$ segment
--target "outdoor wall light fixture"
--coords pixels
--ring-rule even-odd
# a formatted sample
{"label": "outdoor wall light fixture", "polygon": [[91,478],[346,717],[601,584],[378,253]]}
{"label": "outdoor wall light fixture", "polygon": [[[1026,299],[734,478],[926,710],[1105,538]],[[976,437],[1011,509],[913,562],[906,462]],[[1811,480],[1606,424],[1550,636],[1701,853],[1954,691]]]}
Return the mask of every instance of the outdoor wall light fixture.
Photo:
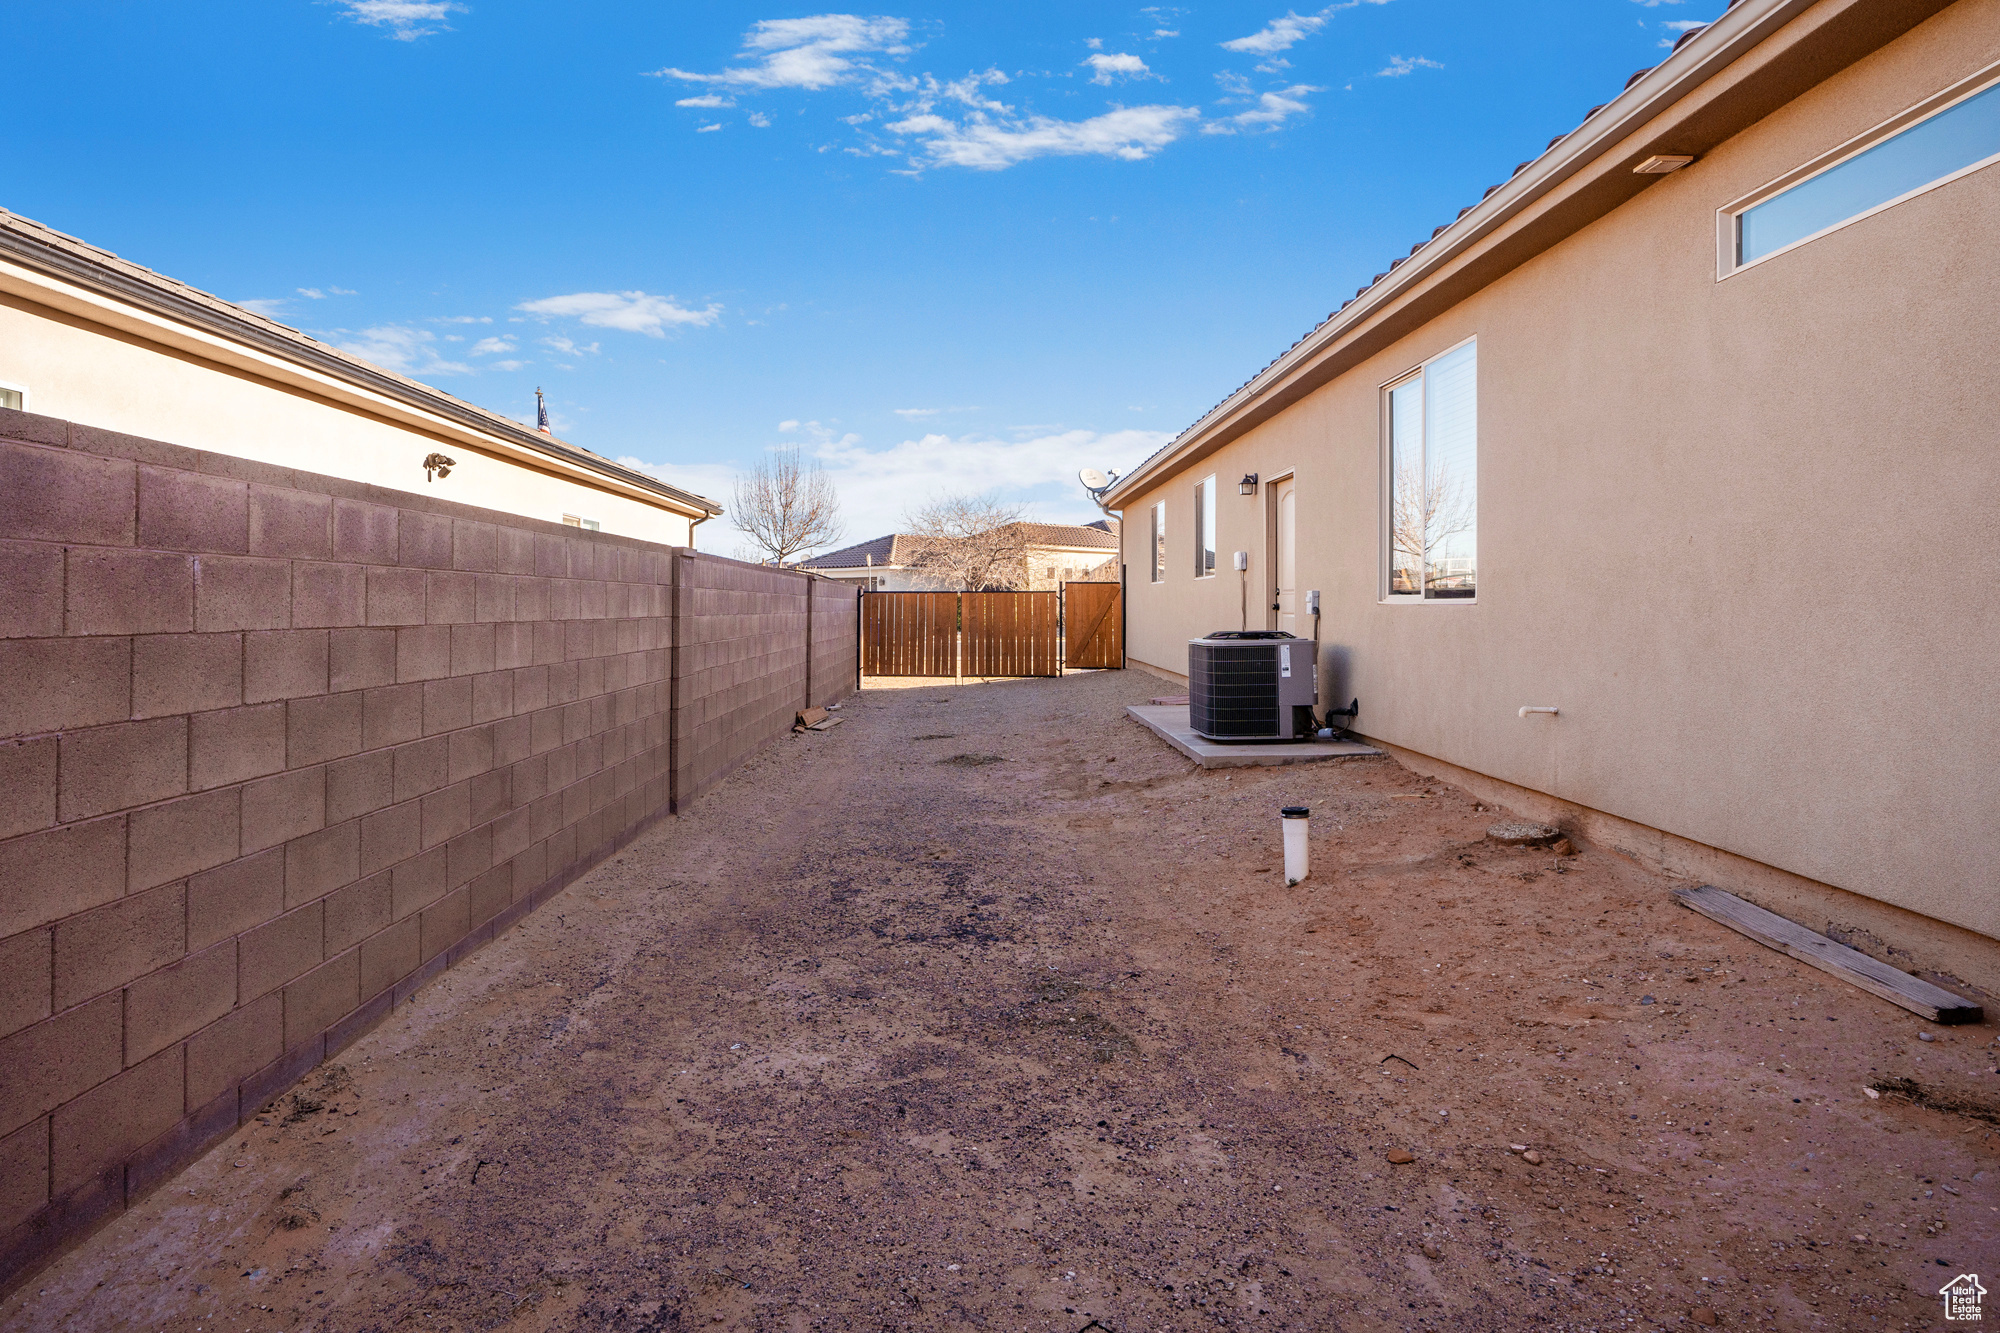
{"label": "outdoor wall light fixture", "polygon": [[1248,496],[1256,494],[1259,482],[1258,474],[1252,473],[1245,475],[1239,484],[1239,490],[1241,495]]}
{"label": "outdoor wall light fixture", "polygon": [[423,466],[426,472],[427,483],[435,479],[442,479],[448,476],[452,467],[456,465],[454,460],[438,452],[432,452],[423,461]]}

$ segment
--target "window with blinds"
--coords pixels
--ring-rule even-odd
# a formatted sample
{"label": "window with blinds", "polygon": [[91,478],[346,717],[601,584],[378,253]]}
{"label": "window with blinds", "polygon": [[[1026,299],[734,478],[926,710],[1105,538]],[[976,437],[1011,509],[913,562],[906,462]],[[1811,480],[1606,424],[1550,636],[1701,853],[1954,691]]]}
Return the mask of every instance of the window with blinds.
{"label": "window with blinds", "polygon": [[1216,567],[1216,478],[1211,475],[1197,484],[1195,498],[1195,578],[1213,577]]}
{"label": "window with blinds", "polygon": [[1391,601],[1471,600],[1477,592],[1477,388],[1476,343],[1468,342],[1431,360],[1385,390],[1386,436],[1384,598]]}

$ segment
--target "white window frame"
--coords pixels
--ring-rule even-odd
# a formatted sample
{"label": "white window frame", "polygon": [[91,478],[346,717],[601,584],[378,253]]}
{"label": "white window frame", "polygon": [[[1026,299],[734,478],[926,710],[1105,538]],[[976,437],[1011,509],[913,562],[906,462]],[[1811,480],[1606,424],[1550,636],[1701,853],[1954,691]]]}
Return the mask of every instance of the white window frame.
{"label": "white window frame", "polygon": [[1739,217],[1751,209],[1875,147],[1890,138],[2000,83],[2000,62],[1994,63],[1717,210],[1717,282],[1758,266],[2000,161],[1999,152],[1744,263],[1736,263]]}
{"label": "white window frame", "polygon": [[[1391,516],[1393,485],[1392,417],[1390,407],[1390,395],[1392,391],[1427,371],[1432,364],[1478,341],[1476,334],[1442,349],[1418,364],[1399,373],[1378,385],[1379,449],[1378,465],[1381,481],[1378,500],[1378,605],[1471,606],[1478,604],[1477,587],[1472,598],[1428,598],[1420,591],[1414,594],[1392,592],[1393,525]],[[1475,543],[1478,502],[1475,489]],[[1477,425],[1477,392],[1475,388],[1475,430]]]}
{"label": "white window frame", "polygon": [[1163,499],[1151,506],[1151,525],[1149,559],[1151,577],[1148,582],[1156,584],[1165,582],[1166,564],[1165,550],[1166,544],[1166,504]]}
{"label": "white window frame", "polygon": [[1219,520],[1219,506],[1216,500],[1217,474],[1211,474],[1196,483],[1193,519],[1195,578],[1199,580],[1216,577],[1216,569],[1209,567],[1205,556],[1212,548],[1217,554],[1219,563],[1219,543],[1214,532],[1208,531],[1210,524],[1208,511],[1215,511]]}
{"label": "white window frame", "polygon": [[30,391],[26,385],[10,382],[0,381],[0,389],[19,393],[21,397],[21,405],[18,410],[25,411],[32,411]]}

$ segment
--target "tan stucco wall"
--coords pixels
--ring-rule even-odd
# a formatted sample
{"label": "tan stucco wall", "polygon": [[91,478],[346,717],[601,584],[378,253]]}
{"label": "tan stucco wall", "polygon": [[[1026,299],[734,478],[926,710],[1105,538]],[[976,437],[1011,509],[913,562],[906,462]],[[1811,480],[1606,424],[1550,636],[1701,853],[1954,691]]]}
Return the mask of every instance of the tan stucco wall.
{"label": "tan stucco wall", "polygon": [[[556,522],[567,514],[598,521],[603,531],[671,545],[691,546],[689,518],[675,512],[528,467],[291,389],[167,351],[10,295],[0,294],[0,382],[28,386],[28,410],[88,425]],[[458,463],[444,481],[426,484],[420,460],[437,449]]]}
{"label": "tan stucco wall", "polygon": [[[1236,495],[1242,473],[1297,474],[1299,587],[1322,589],[1331,699],[1361,698],[1360,730],[1401,747],[1980,932],[2000,937],[2000,579],[2000,320],[2000,167],[1987,168],[1718,283],[1715,210],[2000,57],[2000,2],[1962,0],[1213,455],[1126,502],[1130,654],[1181,673],[1188,637],[1238,623],[1237,577],[1192,578],[1193,481],[1218,475],[1218,550],[1252,552],[1252,625],[1267,581],[1264,499]],[[1379,385],[1470,336],[1479,338],[1480,595],[1476,604],[1379,604]],[[1148,583],[1147,509],[1164,497],[1170,522],[1165,583]],[[1558,705],[1560,716],[1517,717],[1520,705]]]}

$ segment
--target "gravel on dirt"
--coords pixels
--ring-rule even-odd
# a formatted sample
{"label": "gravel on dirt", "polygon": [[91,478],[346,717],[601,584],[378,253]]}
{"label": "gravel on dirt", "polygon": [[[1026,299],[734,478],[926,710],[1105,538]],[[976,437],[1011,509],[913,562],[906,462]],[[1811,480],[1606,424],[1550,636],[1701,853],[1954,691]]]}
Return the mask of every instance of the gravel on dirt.
{"label": "gravel on dirt", "polygon": [[[1927,1031],[1892,1007],[1672,904],[1669,882],[1609,848],[1503,847],[1485,836],[1499,811],[1383,758],[1206,773],[1122,715],[1161,686],[1137,671],[991,683],[875,683],[840,710],[848,725],[773,742],[686,815],[662,824],[419,996],[196,1164],[0,1304],[5,1330],[1017,1330],[1678,1328],[1842,1329],[1932,1326],[1943,1282],[2000,1258],[1992,1026]],[[1312,806],[1312,878],[1284,887],[1278,808]]]}

